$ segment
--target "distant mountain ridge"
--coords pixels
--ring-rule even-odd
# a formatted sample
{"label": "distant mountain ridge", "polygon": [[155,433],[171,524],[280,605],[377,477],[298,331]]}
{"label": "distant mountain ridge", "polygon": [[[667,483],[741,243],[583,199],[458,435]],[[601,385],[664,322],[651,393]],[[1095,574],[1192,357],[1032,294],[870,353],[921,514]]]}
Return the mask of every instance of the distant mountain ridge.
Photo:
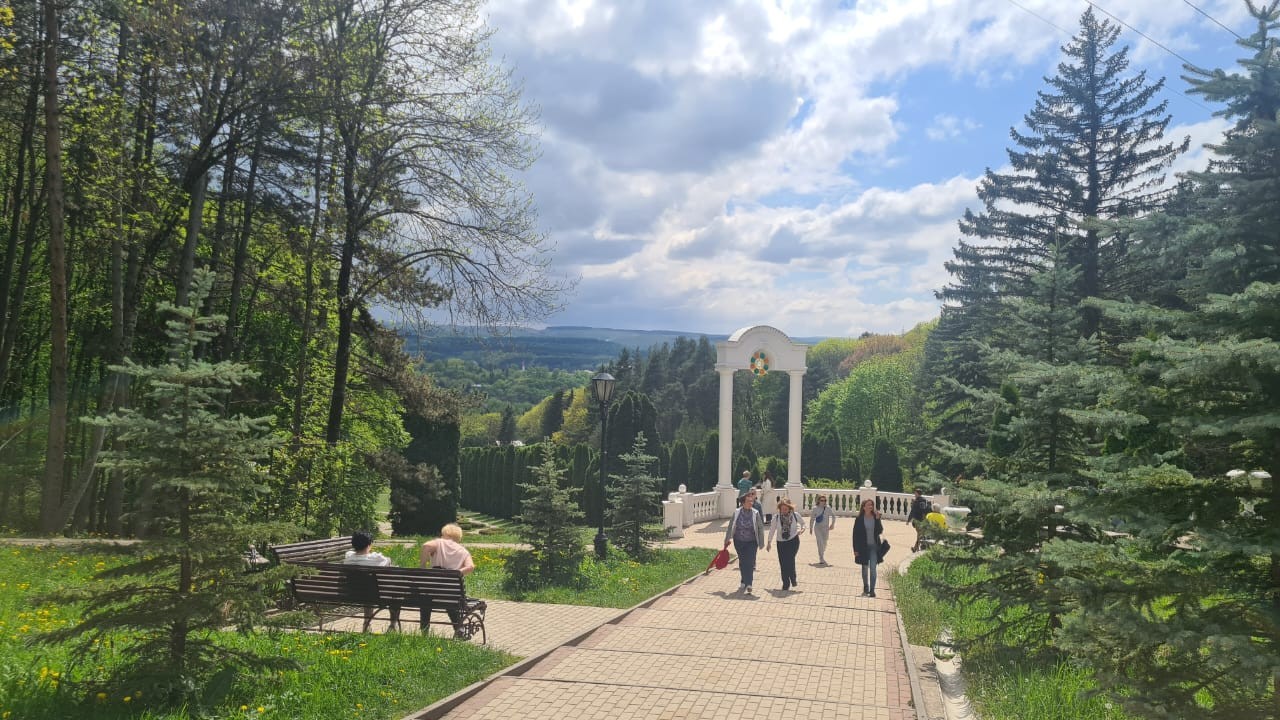
{"label": "distant mountain ridge", "polygon": [[[696,341],[704,335],[712,343],[729,338],[729,333],[704,333],[668,330],[643,330],[578,326],[549,326],[545,328],[508,327],[495,331],[471,327],[430,329],[423,333],[401,327],[408,352],[430,362],[457,358],[472,361],[489,368],[538,366],[564,370],[591,370],[616,358],[622,349],[646,351],[653,347],[673,343],[681,336]],[[797,342],[813,345],[826,338],[792,338]]]}

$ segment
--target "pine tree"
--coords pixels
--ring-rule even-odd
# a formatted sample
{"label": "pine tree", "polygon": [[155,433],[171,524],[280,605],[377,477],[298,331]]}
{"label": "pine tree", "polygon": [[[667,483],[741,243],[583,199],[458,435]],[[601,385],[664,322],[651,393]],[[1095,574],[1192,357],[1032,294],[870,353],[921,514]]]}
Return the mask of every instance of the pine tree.
{"label": "pine tree", "polygon": [[[1182,223],[1155,219],[1143,232],[1174,232],[1161,247],[1170,257],[1191,258],[1175,309],[1130,303],[1102,304],[1108,318],[1131,326],[1137,339],[1124,347],[1132,359],[1122,382],[1111,384],[1107,399],[1113,407],[1133,409],[1117,421],[1118,452],[1095,463],[1101,491],[1083,499],[1074,514],[1087,522],[1115,524],[1125,534],[1103,546],[1057,541],[1044,554],[1066,570],[1081,607],[1066,617],[1060,637],[1061,646],[1095,666],[1100,686],[1133,714],[1147,718],[1192,717],[1213,719],[1280,717],[1280,484],[1274,479],[1280,467],[1280,263],[1275,228],[1280,227],[1280,129],[1276,122],[1280,104],[1280,1],[1263,4],[1249,3],[1258,30],[1241,44],[1253,51],[1242,75],[1193,70],[1193,92],[1226,105],[1221,114],[1238,121],[1221,142],[1208,172],[1194,174],[1193,210]],[[1258,478],[1227,472],[1237,468],[1271,474]]]}
{"label": "pine tree", "polygon": [[1094,408],[1102,376],[1095,372],[1096,352],[1092,341],[1080,337],[1080,326],[1085,320],[1079,304],[1073,300],[1078,273],[1056,249],[1050,252],[1050,268],[1031,277],[1032,297],[1006,300],[1006,319],[995,341],[1008,349],[988,349],[986,360],[991,377],[1004,377],[1006,388],[1002,393],[969,389],[975,401],[993,420],[992,442],[978,448],[947,445],[959,464],[984,468],[984,474],[965,484],[964,501],[973,507],[972,520],[982,526],[982,535],[964,548],[940,551],[943,563],[982,566],[986,577],[954,591],[957,596],[984,598],[994,603],[995,638],[1022,645],[1030,652],[1051,647],[1052,634],[1063,614],[1074,605],[1061,580],[1063,569],[1043,558],[1043,543],[1061,533],[1092,540],[1099,535],[1090,523],[1071,523],[1060,512],[1070,492],[1091,485],[1087,464],[1094,449],[1089,446],[1095,428]]}
{"label": "pine tree", "polygon": [[585,517],[572,497],[578,490],[562,487],[566,469],[557,461],[552,445],[544,442],[538,448],[542,462],[532,469],[533,481],[521,485],[524,492],[518,520],[517,535],[531,549],[512,552],[507,562],[509,584],[516,589],[528,589],[547,582],[563,582],[576,574],[585,555],[576,524]]}
{"label": "pine tree", "polygon": [[874,446],[874,457],[869,476],[873,486],[882,491],[891,492],[903,492],[903,475],[897,449],[891,440],[881,437],[876,440]]}
{"label": "pine tree", "polygon": [[610,475],[608,519],[612,529],[611,534],[617,546],[635,560],[647,557],[653,543],[664,536],[660,501],[662,479],[653,475],[657,458],[647,452],[648,441],[641,432],[635,436],[631,450],[618,457],[626,469],[625,474]]}
{"label": "pine tree", "polygon": [[[1025,129],[1011,128],[1014,147],[1007,151],[1011,173],[987,171],[977,191],[984,206],[980,212],[967,211],[959,226],[964,236],[947,268],[955,280],[938,294],[944,305],[942,321],[931,339],[919,383],[927,394],[925,404],[933,417],[929,435],[973,448],[986,442],[987,420],[974,412],[963,388],[996,389],[1002,380],[984,375],[984,354],[979,347],[1000,322],[1000,299],[1029,295],[1031,277],[1048,268],[1055,248],[1062,252],[1067,266],[1080,268],[1071,292],[1074,303],[1090,298],[1122,298],[1143,290],[1142,266],[1133,261],[1128,234],[1108,221],[1137,217],[1160,207],[1165,198],[1164,173],[1190,140],[1175,144],[1162,140],[1170,121],[1165,102],[1154,103],[1164,81],[1148,82],[1145,72],[1129,73],[1128,47],[1115,48],[1121,28],[1109,21],[1099,22],[1090,7],[1081,17],[1080,30],[1062,50],[1064,58],[1024,119]],[[1095,308],[1085,305],[1080,336],[1108,335]]]}
{"label": "pine tree", "polygon": [[516,426],[516,421],[513,408],[509,405],[503,410],[498,438],[500,442],[508,444],[514,441],[517,435]]}
{"label": "pine tree", "polygon": [[687,445],[682,441],[676,441],[671,448],[669,476],[670,483],[677,487],[684,484],[688,490],[692,487],[690,476],[690,457]]}
{"label": "pine tree", "polygon": [[228,687],[237,671],[290,664],[281,658],[259,657],[238,644],[219,641],[218,632],[230,626],[247,633],[261,624],[274,599],[270,591],[288,572],[280,568],[246,574],[244,553],[255,544],[285,540],[296,531],[288,526],[256,520],[255,508],[267,491],[263,462],[274,443],[268,435],[270,417],[227,416],[226,404],[233,390],[257,376],[247,365],[233,362],[210,363],[196,358],[226,320],[220,316],[201,316],[200,310],[213,284],[214,274],[201,270],[194,275],[187,307],[161,303],[158,310],[168,316],[169,361],[159,366],[143,366],[130,361],[112,369],[132,378],[136,406],[85,420],[116,433],[117,449],[102,453],[99,466],[122,473],[133,482],[150,481],[153,492],[150,538],[133,547],[134,560],[100,575],[97,582],[54,598],[58,602],[83,601],[82,619],[77,625],[47,634],[46,640],[73,640],[81,658],[105,638],[115,642],[120,661],[111,664],[111,684],[130,693],[141,688],[145,700],[189,703],[194,707],[220,700],[216,688]]}

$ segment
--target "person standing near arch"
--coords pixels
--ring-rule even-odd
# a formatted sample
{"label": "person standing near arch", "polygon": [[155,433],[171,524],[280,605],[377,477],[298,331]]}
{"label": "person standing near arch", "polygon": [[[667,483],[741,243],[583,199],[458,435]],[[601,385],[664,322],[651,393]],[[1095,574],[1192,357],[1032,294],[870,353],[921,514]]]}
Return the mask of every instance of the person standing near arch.
{"label": "person standing near arch", "polygon": [[741,508],[745,495],[753,489],[751,478],[751,472],[748,470],[744,470],[741,478],[737,484],[738,493],[737,504]]}

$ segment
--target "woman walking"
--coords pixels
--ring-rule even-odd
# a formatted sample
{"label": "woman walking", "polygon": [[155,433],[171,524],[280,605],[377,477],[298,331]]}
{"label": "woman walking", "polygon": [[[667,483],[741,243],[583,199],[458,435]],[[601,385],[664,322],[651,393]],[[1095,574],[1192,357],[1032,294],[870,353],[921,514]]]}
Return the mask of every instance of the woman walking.
{"label": "woman walking", "polygon": [[751,595],[757,551],[765,546],[765,536],[761,515],[754,506],[758,494],[753,488],[743,496],[741,506],[734,511],[727,528],[724,545],[726,549],[732,541],[738,557],[741,582],[738,592]]}
{"label": "woman walking", "polygon": [[810,521],[819,557],[819,565],[824,566],[829,565],[825,560],[825,552],[830,532],[835,527],[835,514],[828,505],[828,500],[825,494],[817,495],[815,506],[811,509]]}
{"label": "woman walking", "polygon": [[782,590],[786,591],[798,585],[796,576],[795,561],[799,548],[799,536],[804,530],[804,521],[795,510],[791,500],[785,497],[779,502],[777,515],[770,529],[766,551],[771,545],[776,532],[778,536],[778,558],[781,572]]}
{"label": "woman walking", "polygon": [[882,540],[883,528],[880,513],[876,511],[874,500],[867,499],[862,504],[854,523],[853,534],[853,546],[856,564],[862,565],[862,578],[864,589],[862,597],[876,597],[875,590],[877,576],[876,565],[883,559],[878,556]]}

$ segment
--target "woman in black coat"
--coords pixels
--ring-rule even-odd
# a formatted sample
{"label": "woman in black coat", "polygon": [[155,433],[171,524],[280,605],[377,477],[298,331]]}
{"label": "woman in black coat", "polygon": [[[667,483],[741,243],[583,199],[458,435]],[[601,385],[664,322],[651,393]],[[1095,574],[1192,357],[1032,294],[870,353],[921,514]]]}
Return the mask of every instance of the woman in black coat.
{"label": "woman in black coat", "polygon": [[874,500],[868,499],[862,503],[859,513],[854,522],[853,535],[853,546],[856,564],[862,565],[862,577],[864,588],[862,596],[875,597],[875,589],[877,576],[876,567],[883,558],[878,557],[882,541],[883,527],[880,514],[875,509]]}

